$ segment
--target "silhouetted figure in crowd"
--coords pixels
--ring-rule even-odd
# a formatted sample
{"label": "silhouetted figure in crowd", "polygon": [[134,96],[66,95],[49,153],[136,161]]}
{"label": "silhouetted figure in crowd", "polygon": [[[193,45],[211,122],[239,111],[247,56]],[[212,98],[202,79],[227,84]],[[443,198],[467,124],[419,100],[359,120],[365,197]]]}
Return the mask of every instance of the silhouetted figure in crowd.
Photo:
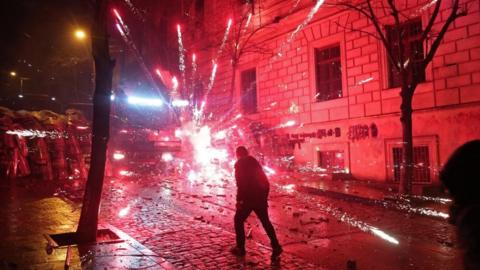
{"label": "silhouetted figure in crowd", "polygon": [[466,143],[457,149],[451,156],[443,168],[440,174],[440,179],[448,190],[454,200],[450,210],[450,222],[456,225],[458,237],[461,246],[464,250],[464,268],[469,270],[480,269],[480,140],[475,140]]}
{"label": "silhouetted figure in crowd", "polygon": [[250,155],[245,147],[241,146],[236,149],[237,162],[235,164],[235,177],[237,186],[236,209],[234,220],[236,236],[236,246],[230,251],[237,256],[244,256],[246,252],[245,249],[245,238],[244,223],[252,211],[257,215],[270,239],[272,248],[272,260],[276,259],[283,251],[278,241],[272,224],[269,219],[268,212],[268,204],[269,184],[268,179],[264,172],[262,167],[256,159]]}

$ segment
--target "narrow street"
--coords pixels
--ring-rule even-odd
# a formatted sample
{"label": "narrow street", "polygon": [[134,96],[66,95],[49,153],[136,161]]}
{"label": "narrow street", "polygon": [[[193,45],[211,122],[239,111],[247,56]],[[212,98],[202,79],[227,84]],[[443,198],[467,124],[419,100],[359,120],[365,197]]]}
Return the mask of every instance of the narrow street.
{"label": "narrow street", "polygon": [[[459,269],[461,263],[455,243],[453,227],[444,220],[408,214],[374,205],[368,205],[299,192],[289,183],[295,180],[284,175],[271,180],[272,190],[270,196],[270,215],[285,251],[280,266],[286,269],[306,269],[310,268],[345,269],[348,261],[354,261],[359,269],[391,269]],[[261,268],[269,267],[269,241],[253,213],[245,226],[249,236],[246,261],[239,261],[227,251],[234,243],[233,220],[234,210],[235,186],[229,181],[214,183],[199,181],[193,183],[185,179],[169,177],[133,175],[122,179],[111,179],[107,183],[100,217],[106,222],[118,227],[176,266],[183,269],[230,267],[239,267],[243,265]],[[249,253],[249,248],[261,244],[260,253]]]}

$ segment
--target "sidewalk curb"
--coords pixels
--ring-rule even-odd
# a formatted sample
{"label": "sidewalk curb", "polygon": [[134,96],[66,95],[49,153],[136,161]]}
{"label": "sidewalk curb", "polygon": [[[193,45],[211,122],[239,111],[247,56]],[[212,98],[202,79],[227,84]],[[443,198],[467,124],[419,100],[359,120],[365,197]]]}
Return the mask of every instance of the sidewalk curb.
{"label": "sidewalk curb", "polygon": [[323,195],[334,198],[339,199],[341,199],[349,201],[359,202],[364,204],[373,205],[382,205],[385,201],[386,200],[381,200],[369,198],[364,197],[335,191],[318,188],[307,186],[301,185],[303,186],[299,186],[298,190],[302,192],[311,194],[316,195]]}
{"label": "sidewalk curb", "polygon": [[[331,198],[354,202],[363,204],[368,205],[375,205],[387,208],[388,209],[392,209],[396,211],[429,218],[439,220],[445,221],[446,219],[438,216],[422,214],[414,211],[409,211],[405,209],[398,207],[394,207],[401,205],[396,203],[400,202],[400,201],[390,197],[386,197],[382,200],[363,197],[355,195],[329,190],[307,186],[298,186],[298,191],[309,194],[315,195],[326,196]],[[388,205],[392,203],[394,205]]]}

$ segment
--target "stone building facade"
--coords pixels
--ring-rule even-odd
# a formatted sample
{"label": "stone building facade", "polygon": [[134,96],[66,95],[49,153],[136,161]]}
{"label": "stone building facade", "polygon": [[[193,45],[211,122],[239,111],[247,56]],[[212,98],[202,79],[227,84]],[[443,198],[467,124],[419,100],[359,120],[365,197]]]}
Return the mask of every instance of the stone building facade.
{"label": "stone building facade", "polygon": [[[247,1],[227,1],[205,0],[197,4],[197,12],[203,12],[201,33],[189,41],[190,51],[197,51],[200,58],[198,66],[207,79],[211,71],[211,61],[217,57],[218,70],[208,103],[210,110],[227,110],[231,108],[228,97],[232,76],[236,76],[233,100],[247,118],[275,127],[292,120],[297,124],[280,129],[294,147],[295,163],[308,164],[332,171],[344,171],[358,179],[394,182],[399,180],[400,172],[402,127],[400,120],[400,89],[387,59],[385,50],[380,41],[366,32],[376,33],[373,26],[366,18],[357,12],[323,4],[309,21],[305,23],[317,1],[306,0],[292,1],[265,0]],[[418,86],[413,99],[413,122],[415,173],[415,188],[438,184],[438,171],[454,149],[467,141],[480,138],[480,0],[461,0],[461,7],[468,10],[468,14],[456,20],[448,30],[433,60],[425,70],[423,82]],[[222,23],[232,16],[238,22],[248,8],[252,12],[251,23],[253,28],[268,24],[248,41],[265,50],[241,55],[236,71],[231,68],[232,60],[226,51],[219,56],[213,40],[221,40],[225,27]],[[409,46],[415,46],[415,34],[425,28],[436,1],[404,1],[396,1],[406,19],[405,25],[411,29]],[[433,29],[437,33],[450,12],[451,0],[443,5]],[[387,36],[392,21],[378,9],[380,21]],[[424,53],[431,45],[431,39],[427,39],[419,48]]]}

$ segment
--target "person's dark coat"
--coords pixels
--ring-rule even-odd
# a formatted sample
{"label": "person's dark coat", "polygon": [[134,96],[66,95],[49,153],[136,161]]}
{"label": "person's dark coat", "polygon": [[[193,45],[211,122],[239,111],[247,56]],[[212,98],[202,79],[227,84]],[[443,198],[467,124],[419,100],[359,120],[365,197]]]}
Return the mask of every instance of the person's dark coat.
{"label": "person's dark coat", "polygon": [[269,184],[268,179],[264,172],[262,167],[256,159],[251,156],[247,156],[239,159],[235,164],[235,177],[237,185],[237,202],[241,202],[246,205],[256,205],[264,203],[267,203],[268,196],[269,190]]}

